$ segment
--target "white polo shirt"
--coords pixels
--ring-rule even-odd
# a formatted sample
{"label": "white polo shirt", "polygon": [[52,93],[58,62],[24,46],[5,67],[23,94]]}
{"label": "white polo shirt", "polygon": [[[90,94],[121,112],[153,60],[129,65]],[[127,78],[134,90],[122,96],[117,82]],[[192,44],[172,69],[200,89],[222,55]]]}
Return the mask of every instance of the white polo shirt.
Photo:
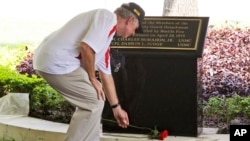
{"label": "white polo shirt", "polygon": [[47,73],[54,74],[65,74],[73,71],[81,66],[80,59],[79,60],[80,51],[79,47],[81,42],[87,43],[95,52],[95,66],[96,70],[100,70],[105,73],[111,74],[109,47],[115,33],[116,29],[116,25],[117,21],[116,16],[114,13],[104,9],[98,9],[83,13],[76,16],[58,30],[52,33],[46,37],[34,52],[33,65],[34,69],[42,71]]}

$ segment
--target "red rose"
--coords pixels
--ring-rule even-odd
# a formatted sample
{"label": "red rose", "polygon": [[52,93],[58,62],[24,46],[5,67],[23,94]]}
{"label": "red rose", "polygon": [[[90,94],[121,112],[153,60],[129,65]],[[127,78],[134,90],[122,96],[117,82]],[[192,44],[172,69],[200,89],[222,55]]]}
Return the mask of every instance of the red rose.
{"label": "red rose", "polygon": [[165,140],[163,139],[167,138],[168,134],[168,132],[169,131],[165,130],[161,132],[158,137],[159,137],[160,140]]}

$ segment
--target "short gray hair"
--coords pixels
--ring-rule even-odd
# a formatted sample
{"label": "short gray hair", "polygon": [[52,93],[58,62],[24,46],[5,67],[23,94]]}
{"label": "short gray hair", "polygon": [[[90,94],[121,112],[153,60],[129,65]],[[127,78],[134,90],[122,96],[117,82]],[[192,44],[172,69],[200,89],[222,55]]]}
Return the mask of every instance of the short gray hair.
{"label": "short gray hair", "polygon": [[133,18],[134,16],[135,22],[139,22],[139,21],[136,16],[135,14],[134,14],[130,11],[125,8],[121,7],[119,7],[113,12],[115,13],[122,17],[123,18],[127,19],[132,16]]}

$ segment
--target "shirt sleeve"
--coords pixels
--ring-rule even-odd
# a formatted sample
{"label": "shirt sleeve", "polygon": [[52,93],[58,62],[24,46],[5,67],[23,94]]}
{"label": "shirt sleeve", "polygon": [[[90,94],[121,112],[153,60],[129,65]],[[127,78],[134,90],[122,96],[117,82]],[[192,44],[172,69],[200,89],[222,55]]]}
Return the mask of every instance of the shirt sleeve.
{"label": "shirt sleeve", "polygon": [[110,74],[111,74],[111,70],[110,55],[110,48],[108,48],[105,53],[105,54],[102,58],[98,63],[97,65],[98,69],[99,71],[100,69],[103,73]]}
{"label": "shirt sleeve", "polygon": [[95,52],[95,53],[99,53],[102,49],[107,43],[107,41],[109,33],[110,30],[115,23],[116,22],[116,18],[115,14],[107,10],[99,10],[92,19],[91,24],[85,36],[83,37],[82,42],[84,42],[88,44]]}

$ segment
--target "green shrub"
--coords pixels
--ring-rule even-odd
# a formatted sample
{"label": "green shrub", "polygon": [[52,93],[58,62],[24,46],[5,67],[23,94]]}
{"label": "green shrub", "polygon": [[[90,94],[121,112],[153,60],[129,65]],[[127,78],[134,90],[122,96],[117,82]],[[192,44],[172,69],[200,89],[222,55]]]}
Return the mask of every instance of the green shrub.
{"label": "green shrub", "polygon": [[63,104],[64,100],[61,96],[62,95],[59,95],[57,91],[56,91],[48,85],[39,85],[41,86],[36,86],[33,90],[32,95],[33,95],[30,100],[35,102],[33,104],[34,108],[41,108],[46,110],[47,111],[51,110],[55,110]]}
{"label": "green shrub", "polygon": [[243,106],[243,114],[246,115],[250,120],[250,96],[246,98],[245,98],[240,102],[241,106],[242,108]]}
{"label": "green shrub", "polygon": [[31,78],[30,76],[21,74],[14,70],[12,70],[7,66],[0,66],[0,97],[5,95],[9,93],[9,92],[18,93],[29,93],[30,105],[30,111],[29,115],[33,117],[36,117],[53,121],[68,123],[74,110],[74,107],[72,106],[66,101],[62,98],[60,94],[47,84],[45,80],[33,74]]}
{"label": "green shrub", "polygon": [[228,97],[228,98],[224,96],[220,97],[211,97],[205,105],[206,105],[204,108],[204,115],[209,118],[219,118],[224,122],[228,124],[230,124],[230,121],[235,118],[239,116],[245,116],[250,117],[250,96],[245,98],[246,97],[242,97],[236,94],[231,97]]}
{"label": "green shrub", "polygon": [[7,66],[0,66],[0,97],[10,92],[25,93],[31,93],[34,87],[47,83],[41,78],[39,78],[36,76],[29,77],[26,75],[20,75],[17,71],[13,70],[12,70]]}
{"label": "green shrub", "polygon": [[30,97],[31,105],[32,105],[30,109],[30,116],[35,116],[40,115],[37,117],[41,118],[54,121],[60,122],[69,123],[69,122],[74,110],[74,107],[69,104],[58,92],[48,85],[47,84],[45,85],[36,86],[33,90],[32,94]]}

